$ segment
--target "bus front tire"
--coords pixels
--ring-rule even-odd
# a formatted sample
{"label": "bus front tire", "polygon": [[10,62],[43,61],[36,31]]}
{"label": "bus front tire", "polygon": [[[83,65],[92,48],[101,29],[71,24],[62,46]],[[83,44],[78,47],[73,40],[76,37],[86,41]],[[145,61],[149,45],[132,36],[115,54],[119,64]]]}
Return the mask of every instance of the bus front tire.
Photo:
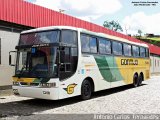
{"label": "bus front tire", "polygon": [[85,80],[82,82],[81,91],[81,98],[84,100],[90,99],[91,97],[92,91],[92,87],[90,82],[88,81],[90,80]]}

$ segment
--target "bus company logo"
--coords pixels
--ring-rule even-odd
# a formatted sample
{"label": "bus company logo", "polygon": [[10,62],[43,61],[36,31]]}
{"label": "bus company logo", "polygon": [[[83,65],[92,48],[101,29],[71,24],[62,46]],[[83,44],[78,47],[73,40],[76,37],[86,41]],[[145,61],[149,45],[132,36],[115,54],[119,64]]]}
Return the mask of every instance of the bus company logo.
{"label": "bus company logo", "polygon": [[138,65],[138,60],[130,59],[121,59],[121,65]]}
{"label": "bus company logo", "polygon": [[68,94],[72,94],[74,91],[74,89],[77,84],[73,83],[74,84],[70,84],[66,87],[68,88],[62,88],[67,91]]}

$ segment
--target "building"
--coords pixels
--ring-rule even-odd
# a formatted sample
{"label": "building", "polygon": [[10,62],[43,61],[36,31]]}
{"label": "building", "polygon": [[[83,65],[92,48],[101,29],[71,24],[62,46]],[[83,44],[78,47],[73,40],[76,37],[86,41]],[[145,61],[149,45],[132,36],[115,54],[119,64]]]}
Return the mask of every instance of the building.
{"label": "building", "polygon": [[[101,26],[81,20],[71,16],[61,13],[42,7],[32,4],[22,0],[0,0],[0,86],[6,86],[6,87],[12,84],[11,76],[13,75],[14,69],[14,68],[8,65],[9,61],[8,62],[9,51],[14,51],[16,46],[18,42],[19,34],[21,31],[33,28],[58,25],[71,26],[78,27],[90,30],[95,32],[99,32],[106,33],[111,35],[120,37],[125,38],[131,41],[136,42],[143,43],[143,42],[129,36],[124,35],[107,29]],[[156,46],[149,44],[148,43],[151,52],[152,54],[151,61],[152,59],[152,67],[151,69],[152,73],[160,72],[160,57],[159,59],[160,52],[160,48]]]}

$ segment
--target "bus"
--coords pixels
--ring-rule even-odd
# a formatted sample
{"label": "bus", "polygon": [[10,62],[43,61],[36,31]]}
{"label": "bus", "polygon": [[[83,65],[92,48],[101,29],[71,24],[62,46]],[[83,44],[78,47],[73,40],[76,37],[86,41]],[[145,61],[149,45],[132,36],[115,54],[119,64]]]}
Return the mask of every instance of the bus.
{"label": "bus", "polygon": [[132,42],[126,39],[117,37],[102,33],[93,32],[85,29],[67,26],[51,26],[49,27],[44,27],[25,31],[20,34],[20,38],[17,46],[16,47],[16,59],[15,63],[16,64],[12,63],[13,57],[10,52],[9,59],[9,64],[15,66],[15,73],[13,77],[13,93],[18,96],[22,96],[26,97],[35,98],[57,100],[77,96],[81,96],[82,99],[87,99],[91,98],[92,93],[98,91],[115,87],[132,84],[135,87],[142,85],[142,82],[150,78],[150,60],[149,49],[146,44]]}

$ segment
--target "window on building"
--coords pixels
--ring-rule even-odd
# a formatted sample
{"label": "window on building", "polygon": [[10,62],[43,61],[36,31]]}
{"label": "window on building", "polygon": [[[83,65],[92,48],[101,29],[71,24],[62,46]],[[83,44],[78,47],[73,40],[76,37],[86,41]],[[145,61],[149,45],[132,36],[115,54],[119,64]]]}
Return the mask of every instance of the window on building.
{"label": "window on building", "polygon": [[102,54],[111,54],[111,42],[108,40],[101,38],[99,40],[99,52]]}
{"label": "window on building", "polygon": [[122,43],[116,42],[114,40],[112,44],[113,54],[118,55],[122,55]]}
{"label": "window on building", "polygon": [[135,46],[132,46],[132,50],[134,58],[135,57],[139,57],[139,47]]}
{"label": "window on building", "polygon": [[140,57],[145,57],[145,48],[141,47],[140,48]]}
{"label": "window on building", "polygon": [[127,44],[124,43],[123,46],[124,55],[127,56],[131,56],[131,45]]}

